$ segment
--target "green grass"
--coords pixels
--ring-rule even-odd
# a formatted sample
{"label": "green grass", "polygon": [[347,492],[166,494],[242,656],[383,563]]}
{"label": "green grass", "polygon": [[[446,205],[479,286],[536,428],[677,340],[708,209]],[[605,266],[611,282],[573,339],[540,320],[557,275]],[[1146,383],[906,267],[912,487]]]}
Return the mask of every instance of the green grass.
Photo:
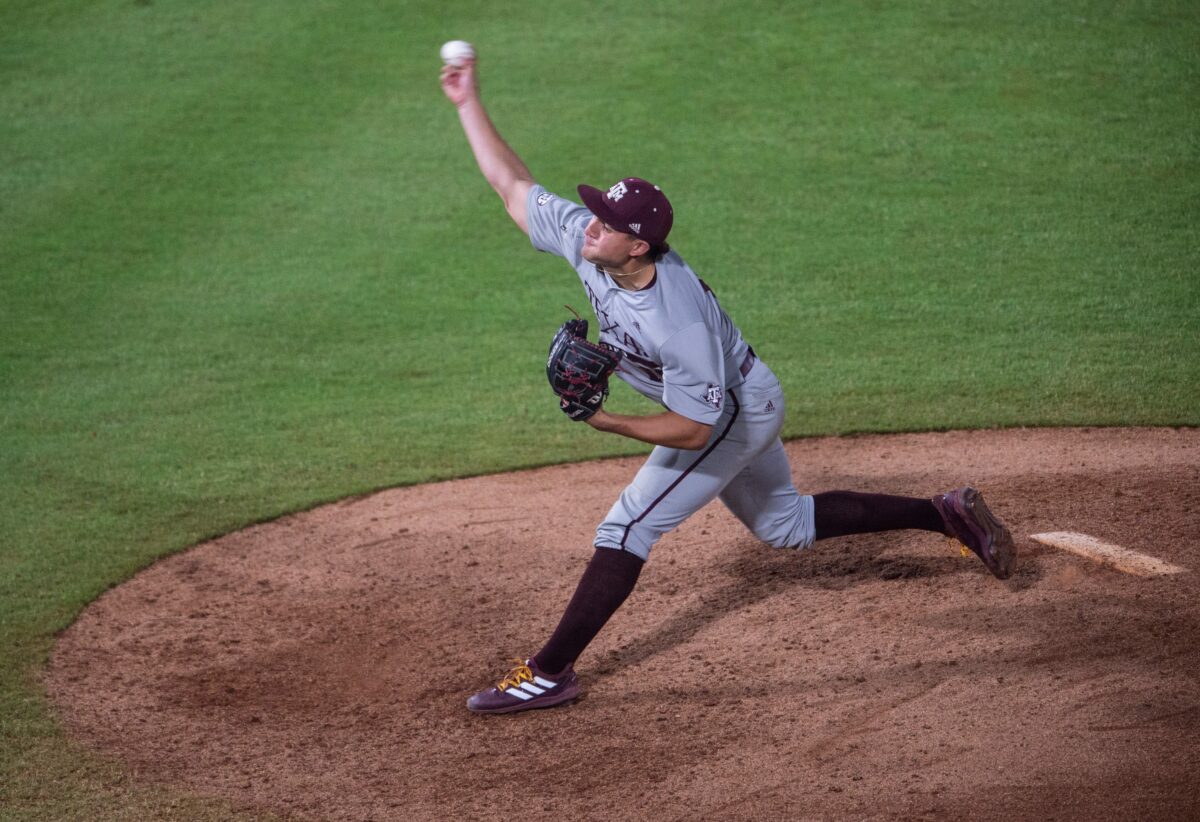
{"label": "green grass", "polygon": [[[562,193],[636,173],[659,181],[677,207],[674,243],[711,285],[789,390],[788,435],[1022,425],[1197,425],[1200,390],[1200,10],[1186,2],[633,3],[231,2],[10,0],[0,7],[0,490],[0,816],[16,818],[223,818],[230,809],[145,786],[65,741],[35,681],[55,636],[93,597],[158,557],[245,524],[370,489],[642,449],[564,422],[541,376],[546,342],[569,304],[586,303],[567,267],[528,248],[476,171],[452,110],[436,87],[438,45],[461,36],[481,49],[484,92],[496,122],[542,183]],[[646,407],[619,389],[612,402],[627,411]]]}

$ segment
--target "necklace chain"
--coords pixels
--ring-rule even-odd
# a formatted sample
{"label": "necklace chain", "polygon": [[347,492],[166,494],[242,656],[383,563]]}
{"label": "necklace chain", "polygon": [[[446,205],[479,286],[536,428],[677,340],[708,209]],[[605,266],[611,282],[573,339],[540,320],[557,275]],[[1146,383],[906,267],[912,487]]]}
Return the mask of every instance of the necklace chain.
{"label": "necklace chain", "polygon": [[654,261],[633,272],[627,273],[617,272],[601,267],[602,271],[610,276],[624,278],[632,278],[636,276],[654,265]]}

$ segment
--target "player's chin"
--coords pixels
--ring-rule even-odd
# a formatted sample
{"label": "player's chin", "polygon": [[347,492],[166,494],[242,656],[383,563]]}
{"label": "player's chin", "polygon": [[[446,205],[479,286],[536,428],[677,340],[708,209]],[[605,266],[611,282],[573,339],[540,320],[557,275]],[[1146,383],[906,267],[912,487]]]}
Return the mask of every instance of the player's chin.
{"label": "player's chin", "polygon": [[587,261],[597,265],[605,265],[604,261],[596,254],[596,249],[594,245],[588,245],[586,242],[581,250],[581,256]]}

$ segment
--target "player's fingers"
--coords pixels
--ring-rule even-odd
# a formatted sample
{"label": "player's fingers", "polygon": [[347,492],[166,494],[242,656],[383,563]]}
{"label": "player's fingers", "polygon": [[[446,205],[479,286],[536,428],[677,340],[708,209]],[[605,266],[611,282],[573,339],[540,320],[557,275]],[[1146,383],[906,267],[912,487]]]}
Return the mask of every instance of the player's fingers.
{"label": "player's fingers", "polygon": [[476,62],[476,58],[470,58],[454,64],[444,64],[441,70],[442,75],[453,74],[473,74],[475,69]]}

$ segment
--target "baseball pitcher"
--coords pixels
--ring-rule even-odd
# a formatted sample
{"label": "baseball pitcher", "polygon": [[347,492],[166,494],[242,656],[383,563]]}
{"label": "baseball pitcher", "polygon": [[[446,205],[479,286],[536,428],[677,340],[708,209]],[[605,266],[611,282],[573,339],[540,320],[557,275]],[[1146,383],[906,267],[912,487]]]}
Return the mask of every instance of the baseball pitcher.
{"label": "baseball pitcher", "polygon": [[[898,529],[921,529],[950,535],[972,550],[998,579],[1011,575],[1016,553],[1010,534],[973,488],[961,488],[929,499],[840,491],[808,495],[797,492],[780,436],[786,413],[785,395],[774,373],[756,354],[708,286],[667,242],[675,218],[669,198],[656,184],[631,176],[606,187],[577,186],[578,202],[542,188],[497,131],[481,100],[474,57],[442,69],[441,87],[456,110],[480,171],[535,249],[561,257],[574,269],[595,315],[599,342],[587,342],[587,321],[568,320],[553,341],[546,370],[564,413],[598,431],[652,443],[654,450],[596,529],[593,555],[555,631],[538,653],[520,662],[494,685],[470,696],[466,706],[477,713],[507,713],[562,704],[576,697],[581,689],[573,667],[578,657],[629,595],[657,540],[713,499],[720,499],[761,541],[777,548],[805,548],[827,537]],[[643,416],[612,414],[602,407],[610,374],[614,374],[662,409]]]}

